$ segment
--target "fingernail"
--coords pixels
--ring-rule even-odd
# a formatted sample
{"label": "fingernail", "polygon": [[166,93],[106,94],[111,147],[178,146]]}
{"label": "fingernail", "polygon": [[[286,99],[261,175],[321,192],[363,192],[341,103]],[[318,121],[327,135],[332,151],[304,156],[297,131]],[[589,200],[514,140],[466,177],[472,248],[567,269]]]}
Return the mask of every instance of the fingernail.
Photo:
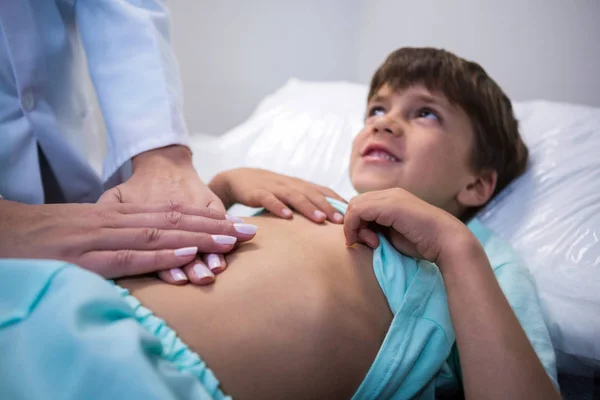
{"label": "fingernail", "polygon": [[177,256],[181,256],[182,257],[187,256],[194,255],[197,253],[198,249],[198,247],[194,246],[192,247],[187,247],[174,250],[174,254]]}
{"label": "fingernail", "polygon": [[258,228],[256,225],[249,224],[243,223],[234,223],[234,228],[238,233],[247,234],[255,234]]}
{"label": "fingernail", "polygon": [[221,267],[221,261],[218,255],[216,254],[211,254],[207,256],[208,267],[212,270],[216,269]]}
{"label": "fingernail", "polygon": [[228,245],[236,243],[237,239],[236,237],[225,235],[212,235],[213,240],[218,244]]}
{"label": "fingernail", "polygon": [[326,214],[320,211],[320,210],[316,210],[314,211],[314,215],[317,219],[321,219],[326,218]]}
{"label": "fingernail", "polygon": [[188,280],[186,275],[185,274],[182,270],[178,268],[173,268],[175,269],[171,269],[170,272],[172,276],[175,281],[186,281]]}
{"label": "fingernail", "polygon": [[198,263],[193,266],[194,275],[195,274],[198,279],[200,279],[208,277],[214,277],[214,275],[205,265],[201,263]]}
{"label": "fingernail", "polygon": [[242,223],[244,221],[240,218],[232,215],[227,214],[226,217],[226,219],[232,222],[238,223]]}
{"label": "fingernail", "polygon": [[293,215],[292,211],[286,208],[282,210],[282,214],[286,217],[289,217]]}
{"label": "fingernail", "polygon": [[334,212],[333,219],[337,222],[341,222],[343,219],[343,215],[341,213],[337,212],[335,214]]}

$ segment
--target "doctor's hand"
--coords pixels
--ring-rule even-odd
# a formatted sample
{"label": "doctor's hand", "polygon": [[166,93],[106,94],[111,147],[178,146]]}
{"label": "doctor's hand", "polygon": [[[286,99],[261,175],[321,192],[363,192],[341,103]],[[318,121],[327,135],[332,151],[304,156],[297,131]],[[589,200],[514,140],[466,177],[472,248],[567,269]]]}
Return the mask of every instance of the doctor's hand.
{"label": "doctor's hand", "polygon": [[40,258],[62,260],[71,262],[107,278],[115,278],[142,274],[182,267],[193,262],[197,253],[225,253],[231,250],[236,242],[250,239],[255,235],[242,233],[227,219],[225,214],[212,209],[190,206],[175,202],[151,205],[129,204],[64,204],[28,205],[0,199],[0,256],[10,258]]}
{"label": "doctor's hand", "polygon": [[[205,207],[218,211],[220,215],[225,215],[225,208],[222,202],[201,180],[193,166],[191,153],[187,147],[181,146],[170,146],[141,153],[132,159],[132,176],[127,181],[104,193],[98,203],[115,203],[154,204],[176,201],[186,206]],[[209,284],[214,281],[215,275],[223,271],[226,267],[226,262],[222,252],[217,253],[205,253],[181,268],[160,272],[159,277],[166,282],[174,284],[183,284],[189,282],[196,284]],[[229,216],[235,224],[236,228],[242,230],[247,240],[249,235],[254,236],[257,227],[247,224],[243,224],[241,219]]]}
{"label": "doctor's hand", "polygon": [[227,207],[237,203],[252,207],[262,207],[279,217],[289,219],[293,214],[288,206],[292,208],[314,222],[321,223],[327,219],[332,222],[342,224],[343,216],[327,201],[326,197],[334,198],[345,203],[344,199],[328,188],[299,179],[260,169],[250,168],[238,168],[220,173],[209,183],[209,187],[222,199]]}
{"label": "doctor's hand", "polygon": [[98,202],[105,203],[131,203],[146,204],[177,200],[189,205],[212,208],[225,214],[225,208],[222,202],[202,181],[193,166],[191,151],[185,146],[169,146],[142,153],[132,159],[132,176],[125,182],[105,192]]}

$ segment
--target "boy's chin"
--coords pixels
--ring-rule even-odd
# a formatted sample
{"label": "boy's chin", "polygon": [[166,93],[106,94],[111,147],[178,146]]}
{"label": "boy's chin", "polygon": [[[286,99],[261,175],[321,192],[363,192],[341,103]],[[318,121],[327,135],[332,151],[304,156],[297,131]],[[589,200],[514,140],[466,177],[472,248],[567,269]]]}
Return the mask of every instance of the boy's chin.
{"label": "boy's chin", "polygon": [[378,179],[375,177],[371,177],[366,176],[358,178],[352,178],[352,183],[355,190],[359,193],[364,193],[369,192],[389,189],[397,187],[394,183],[383,179]]}

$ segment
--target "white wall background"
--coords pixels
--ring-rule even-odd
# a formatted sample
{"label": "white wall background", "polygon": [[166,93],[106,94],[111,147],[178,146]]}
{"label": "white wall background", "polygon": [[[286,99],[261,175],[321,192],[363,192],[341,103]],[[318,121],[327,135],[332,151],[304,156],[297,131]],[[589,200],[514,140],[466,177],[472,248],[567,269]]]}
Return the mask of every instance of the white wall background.
{"label": "white wall background", "polygon": [[178,58],[183,82],[186,120],[190,131],[217,134],[240,123],[249,116],[261,98],[278,88],[291,76],[313,80],[352,80],[355,76],[355,44],[357,40],[359,0],[221,0],[217,1],[197,0],[170,0],[175,52]]}
{"label": "white wall background", "polygon": [[545,99],[600,106],[600,0],[422,0],[416,1],[394,0],[223,0],[217,2],[204,0],[170,0],[173,23],[175,50],[179,59],[184,87],[186,117],[190,131],[219,134],[238,124],[248,117],[260,99],[280,86],[290,77],[317,80],[345,80],[367,83],[374,70],[392,50],[402,46],[427,46],[442,47],[482,64],[513,100]]}
{"label": "white wall background", "polygon": [[442,47],[481,64],[513,100],[545,99],[581,103],[600,106],[600,0],[422,0],[418,1],[366,0],[360,3],[360,32],[355,61],[358,65],[357,81],[367,82],[375,69],[393,49],[403,46],[425,46]]}

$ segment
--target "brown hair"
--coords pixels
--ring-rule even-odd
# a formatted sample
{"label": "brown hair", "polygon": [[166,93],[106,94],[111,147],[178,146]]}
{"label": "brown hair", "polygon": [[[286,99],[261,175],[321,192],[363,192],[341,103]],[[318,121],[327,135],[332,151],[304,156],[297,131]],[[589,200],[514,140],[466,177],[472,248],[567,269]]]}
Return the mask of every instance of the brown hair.
{"label": "brown hair", "polygon": [[453,104],[462,108],[470,119],[475,135],[474,147],[472,151],[471,162],[473,168],[478,171],[487,170],[495,170],[498,176],[496,186],[492,198],[526,170],[528,158],[528,150],[519,134],[517,121],[514,116],[510,100],[498,85],[487,74],[479,64],[463,59],[445,50],[430,48],[401,48],[390,54],[374,75],[371,81],[368,97],[369,101],[383,85],[389,85],[392,90],[398,91],[420,83],[430,91],[441,93]]}

